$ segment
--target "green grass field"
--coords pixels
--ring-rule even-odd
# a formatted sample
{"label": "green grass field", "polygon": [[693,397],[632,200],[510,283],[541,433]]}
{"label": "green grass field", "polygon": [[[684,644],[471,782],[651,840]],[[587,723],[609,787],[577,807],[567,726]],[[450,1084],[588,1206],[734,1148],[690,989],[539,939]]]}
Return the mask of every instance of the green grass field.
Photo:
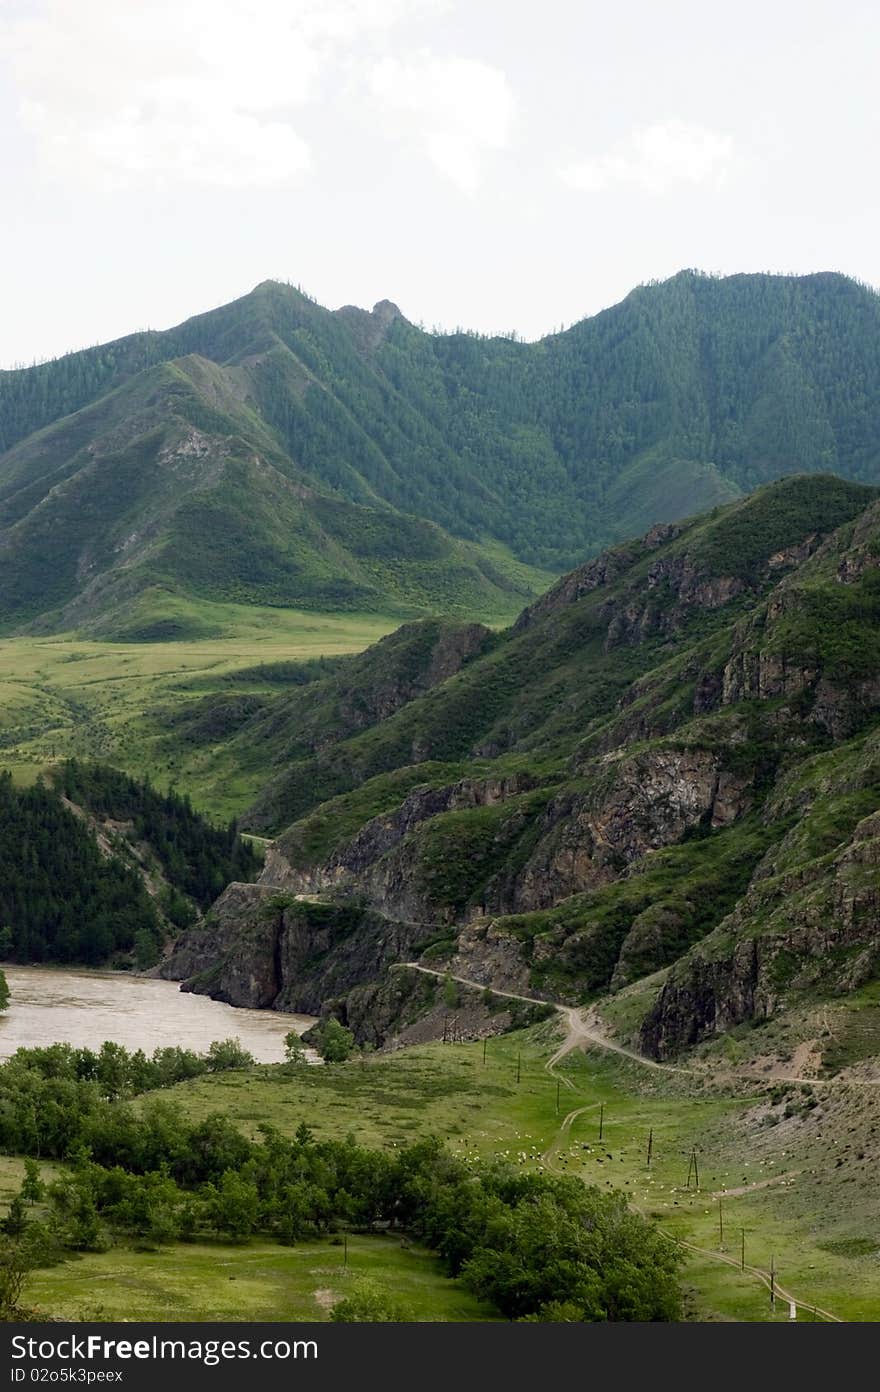
{"label": "green grass field", "polygon": [[71,755],[104,759],[135,775],[148,775],[158,784],[186,790],[200,809],[220,819],[236,815],[247,805],[259,787],[266,771],[231,766],[222,749],[169,749],[151,719],[152,709],[190,702],[213,691],[256,693],[273,690],[251,676],[237,684],[234,673],[260,664],[358,652],[398,626],[399,619],[372,614],[325,615],[292,610],[203,603],[205,623],[222,635],[191,641],[148,643],[114,643],[69,636],[0,638],[0,767],[10,768],[17,782],[31,783],[48,764]]}
{"label": "green grass field", "polygon": [[[766,1271],[773,1260],[780,1284],[798,1300],[847,1320],[880,1320],[880,1225],[873,1171],[860,1146],[880,1121],[880,1098],[863,1089],[827,1087],[818,1104],[802,1111],[797,1087],[780,1098],[768,1087],[720,1086],[683,1074],[664,1074],[599,1050],[569,1055],[555,1076],[544,1067],[557,1040],[552,1022],[488,1041],[484,1062],[482,1044],[426,1045],[336,1066],[272,1066],[196,1079],[160,1094],[180,1103],[193,1121],[217,1110],[233,1118],[251,1136],[263,1122],[291,1135],[304,1120],[319,1139],[353,1135],[362,1144],[394,1148],[436,1133],[475,1167],[497,1158],[525,1167],[571,1175],[602,1188],[621,1188],[637,1210],[655,1219],[668,1237],[702,1249],[687,1255],[682,1277],[689,1317],[701,1320],[788,1320],[788,1302],[780,1298],[772,1311],[766,1286],[738,1267],[744,1230],[746,1263]],[[179,1243],[155,1253],[119,1246],[33,1273],[26,1296],[42,1313],[69,1318],[222,1319],[321,1318],[362,1276],[423,1319],[482,1319],[491,1317],[454,1282],[446,1280],[436,1259],[391,1235],[351,1235],[347,1272],[338,1238],[284,1248],[256,1240],[242,1245]],[[0,1201],[8,1202],[21,1177],[22,1163],[7,1157],[0,1162]],[[699,1184],[689,1172],[696,1152]]]}
{"label": "green grass field", "polygon": [[[717,1259],[722,1255],[740,1257],[742,1227],[746,1229],[746,1262],[767,1270],[773,1257],[782,1285],[797,1298],[847,1319],[880,1319],[880,1222],[870,1170],[853,1150],[852,1168],[837,1165],[820,1127],[846,1130],[856,1109],[865,1129],[878,1124],[880,1098],[844,1089],[807,1114],[784,1115],[784,1099],[774,1110],[763,1086],[752,1093],[661,1073],[596,1050],[570,1056],[561,1067],[558,1112],[556,1080],[544,1070],[554,1039],[552,1023],[489,1041],[485,1064],[482,1044],[426,1045],[342,1066],[261,1068],[249,1073],[197,1079],[170,1091],[195,1118],[217,1109],[235,1118],[250,1135],[265,1120],[289,1135],[304,1119],[320,1138],[352,1134],[365,1145],[399,1146],[431,1133],[443,1135],[455,1151],[481,1162],[494,1157],[571,1174],[602,1187],[620,1187],[671,1236],[706,1249],[708,1256],[689,1255],[683,1277],[691,1311],[697,1319],[770,1319],[769,1295],[758,1281]],[[697,1149],[700,1186],[686,1184],[692,1150]],[[788,1319],[788,1305],[779,1300],[773,1318]],[[652,1161],[647,1165],[647,1147],[652,1132]],[[719,1195],[724,1233],[719,1236]],[[519,1055],[521,1082],[515,1082]]]}
{"label": "green grass field", "polygon": [[445,1277],[438,1258],[397,1235],[349,1235],[346,1250],[341,1241],[312,1241],[286,1247],[256,1241],[240,1247],[218,1244],[194,1244],[148,1252],[118,1249],[102,1254],[91,1254],[33,1274],[27,1289],[27,1301],[37,1315],[76,1320],[249,1321],[312,1321],[328,1319],[332,1306],[365,1282],[393,1299],[415,1320],[477,1322],[498,1317],[456,1282]]}

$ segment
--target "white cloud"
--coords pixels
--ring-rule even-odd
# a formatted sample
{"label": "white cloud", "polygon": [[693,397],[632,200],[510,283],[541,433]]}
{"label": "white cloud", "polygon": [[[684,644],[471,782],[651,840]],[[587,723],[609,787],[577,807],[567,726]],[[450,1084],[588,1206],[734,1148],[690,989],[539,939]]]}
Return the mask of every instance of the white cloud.
{"label": "white cloud", "polygon": [[459,57],[445,58],[423,52],[401,60],[388,57],[375,64],[370,73],[370,88],[375,98],[392,115],[410,118],[410,132],[435,166],[462,190],[472,193],[480,183],[485,155],[507,145],[514,114],[514,100],[504,72],[483,62]]}
{"label": "white cloud", "polygon": [[0,24],[0,57],[7,60],[19,98],[21,118],[51,169],[105,187],[183,182],[234,187],[287,183],[308,168],[311,154],[298,126],[301,108],[320,97],[321,82],[349,47],[373,36],[380,39],[401,22],[444,7],[444,0],[175,0],[43,0],[36,14]]}
{"label": "white cloud", "polygon": [[733,140],[728,136],[701,126],[671,119],[638,129],[603,156],[568,163],[559,170],[561,179],[572,188],[591,193],[598,193],[616,185],[631,185],[656,194],[663,193],[676,184],[718,187],[725,181],[731,167],[734,153]]}

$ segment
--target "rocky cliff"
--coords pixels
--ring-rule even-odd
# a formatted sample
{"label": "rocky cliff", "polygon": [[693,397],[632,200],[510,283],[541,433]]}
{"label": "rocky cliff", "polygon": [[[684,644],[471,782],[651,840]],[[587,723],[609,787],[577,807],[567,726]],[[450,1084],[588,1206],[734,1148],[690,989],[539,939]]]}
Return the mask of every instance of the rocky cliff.
{"label": "rocky cliff", "polygon": [[769,1017],[797,999],[816,994],[847,994],[880,975],[880,811],[859,817],[860,810],[880,803],[880,745],[876,736],[856,743],[836,758],[820,757],[805,774],[790,775],[766,809],[766,820],[790,828],[762,859],[745,894],[716,930],[675,964],[641,1030],[641,1045],[655,1057],[664,1057],[746,1021]]}
{"label": "rocky cliff", "polygon": [[[456,972],[487,984],[584,1000],[669,966],[669,978],[642,1031],[643,1046],[660,1055],[781,1007],[799,991],[848,989],[874,970],[878,937],[873,861],[880,778],[872,770],[880,703],[880,506],[873,491],[831,479],[795,477],[694,522],[659,527],[566,576],[506,634],[411,632],[366,654],[359,671],[369,680],[357,729],[355,686],[333,686],[333,702],[296,707],[303,727],[290,733],[293,760],[279,782],[302,812],[278,837],[257,890],[230,889],[218,905],[214,933],[181,945],[175,969],[188,976],[209,969],[208,986],[232,999],[314,1011],[330,998],[368,1034],[366,1000],[384,1019],[393,1004],[383,972],[431,945]],[[393,657],[394,693],[381,682]],[[322,898],[323,904],[302,907],[295,895]],[[307,740],[314,758],[298,758]],[[402,680],[410,663],[415,687]]]}
{"label": "rocky cliff", "polygon": [[184,934],[160,972],[165,978],[182,981],[184,988],[234,1005],[318,1014],[327,998],[343,996],[356,986],[382,979],[389,965],[416,957],[433,933],[429,927],[390,920],[372,911],[354,906],[301,902],[267,884],[229,886],[200,925]]}

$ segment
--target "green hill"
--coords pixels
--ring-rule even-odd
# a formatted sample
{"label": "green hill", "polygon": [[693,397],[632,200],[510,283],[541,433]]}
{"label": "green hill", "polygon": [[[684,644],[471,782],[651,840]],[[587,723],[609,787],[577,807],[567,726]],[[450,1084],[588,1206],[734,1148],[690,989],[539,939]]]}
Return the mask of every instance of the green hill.
{"label": "green hill", "polygon": [[[880,491],[827,476],[806,475],[767,484],[746,499],[679,525],[661,525],[566,575],[507,631],[478,641],[445,680],[405,689],[394,675],[419,647],[417,624],[243,718],[223,757],[264,760],[270,776],[245,823],[279,833],[254,901],[218,902],[216,920],[186,949],[187,975],[221,960],[231,960],[256,904],[276,906],[258,914],[260,940],[289,935],[293,977],[272,987],[289,1008],[316,1008],[332,994],[347,1019],[365,1019],[362,991],[375,991],[388,965],[427,949],[463,977],[581,1002],[652,979],[626,1026],[641,1029],[641,1046],[661,1055],[823,994],[848,993],[880,976],[877,885],[880,709]],[[356,720],[346,700],[356,678],[363,705]],[[372,1026],[390,998],[371,995]],[[296,893],[322,900],[312,907],[283,898]],[[391,689],[401,698],[383,708],[377,697]]]}
{"label": "green hill", "polygon": [[148,368],[95,403],[28,438],[7,454],[0,466],[0,554],[6,578],[0,598],[0,614],[8,627],[28,621],[42,631],[77,629],[120,640],[201,636],[187,628],[166,629],[175,596],[331,610],[510,614],[544,579],[511,561],[450,537],[433,523],[386,507],[361,505],[314,485],[293,463],[255,412],[238,400],[226,370],[198,357]]}
{"label": "green hill", "polygon": [[242,299],[163,333],[140,334],[22,371],[0,373],[0,621],[8,632],[27,624],[128,636],[163,621],[163,597],[186,596],[324,609],[509,617],[555,574],[622,536],[732,500],[768,480],[793,472],[831,471],[865,483],[880,480],[880,299],[841,275],[710,277],[686,271],[662,284],[640,287],[614,308],[534,344],[467,334],[432,335],[411,324],[386,300],[372,310],[327,311],[292,287],[267,281]]}
{"label": "green hill", "polygon": [[233,826],[216,828],[195,813],[187,799],[159,792],[112,769],[70,761],[55,771],[54,782],[17,790],[8,772],[0,771],[0,955],[8,961],[154,966],[168,937],[192,922],[231,878],[253,880],[260,869],[260,858]]}

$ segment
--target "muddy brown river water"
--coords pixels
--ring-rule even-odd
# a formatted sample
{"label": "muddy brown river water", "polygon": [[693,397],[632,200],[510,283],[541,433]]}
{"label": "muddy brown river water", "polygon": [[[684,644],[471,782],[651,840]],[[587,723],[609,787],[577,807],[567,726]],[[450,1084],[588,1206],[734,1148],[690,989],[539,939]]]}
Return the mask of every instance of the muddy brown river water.
{"label": "muddy brown river water", "polygon": [[3,967],[10,989],[10,1006],[0,1016],[0,1058],[7,1058],[19,1048],[62,1042],[96,1049],[105,1039],[116,1042],[133,1051],[139,1048],[150,1054],[156,1048],[172,1045],[204,1053],[214,1040],[237,1037],[258,1062],[278,1062],[284,1059],[284,1035],[293,1028],[300,1034],[313,1022],[312,1017],[236,1008],[179,990],[177,983],[99,970],[7,965]]}

